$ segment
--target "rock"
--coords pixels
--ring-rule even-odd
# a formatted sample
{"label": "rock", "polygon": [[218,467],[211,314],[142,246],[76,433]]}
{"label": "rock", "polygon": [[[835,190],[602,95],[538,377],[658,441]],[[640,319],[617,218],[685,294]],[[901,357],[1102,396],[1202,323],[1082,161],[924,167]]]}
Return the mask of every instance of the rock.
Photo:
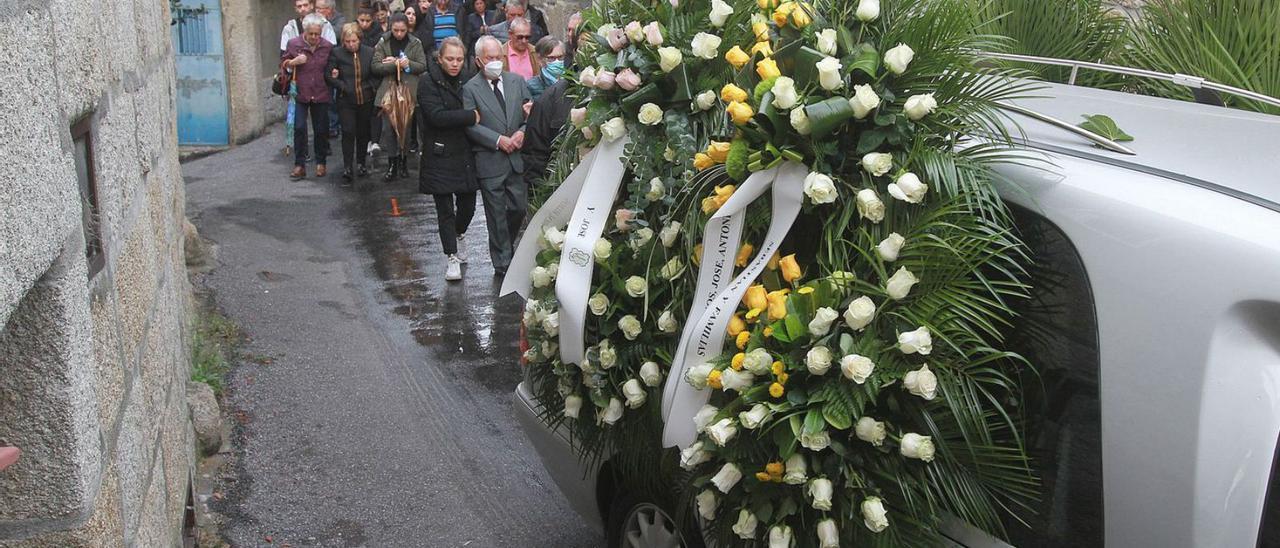
{"label": "rock", "polygon": [[211,263],[212,255],[212,248],[201,238],[197,228],[191,223],[189,219],[184,218],[183,223],[183,232],[185,256],[185,262],[188,267],[202,267],[207,266]]}
{"label": "rock", "polygon": [[198,447],[201,453],[207,455],[216,453],[222,445],[222,420],[220,408],[213,391],[207,384],[188,381],[186,388],[186,393]]}

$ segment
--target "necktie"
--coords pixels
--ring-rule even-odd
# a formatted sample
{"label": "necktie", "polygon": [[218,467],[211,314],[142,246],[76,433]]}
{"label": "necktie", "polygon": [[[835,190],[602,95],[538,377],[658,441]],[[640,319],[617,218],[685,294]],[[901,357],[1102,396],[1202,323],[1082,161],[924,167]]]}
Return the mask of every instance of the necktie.
{"label": "necktie", "polygon": [[492,80],[491,83],[496,97],[500,107],[505,109],[505,100],[502,92],[499,87],[499,80]]}

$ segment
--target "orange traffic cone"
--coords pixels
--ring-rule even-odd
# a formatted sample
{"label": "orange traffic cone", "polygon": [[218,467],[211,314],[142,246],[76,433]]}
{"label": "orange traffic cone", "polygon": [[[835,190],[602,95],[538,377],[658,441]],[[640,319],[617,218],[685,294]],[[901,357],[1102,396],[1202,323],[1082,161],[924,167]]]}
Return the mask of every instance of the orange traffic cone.
{"label": "orange traffic cone", "polygon": [[391,216],[396,217],[401,216],[401,212],[398,207],[398,202],[396,198],[391,198]]}

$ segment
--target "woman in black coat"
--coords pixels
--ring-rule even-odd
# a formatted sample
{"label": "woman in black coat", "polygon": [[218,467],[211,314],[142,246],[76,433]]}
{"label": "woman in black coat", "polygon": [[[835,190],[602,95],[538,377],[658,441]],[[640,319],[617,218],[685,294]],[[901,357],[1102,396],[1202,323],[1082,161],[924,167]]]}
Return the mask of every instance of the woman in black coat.
{"label": "woman in black coat", "polygon": [[340,30],[340,46],[333,48],[329,58],[325,78],[329,85],[341,91],[338,107],[339,118],[342,129],[341,139],[344,164],[342,176],[344,184],[351,184],[353,176],[353,165],[357,174],[362,177],[367,175],[367,153],[376,93],[376,79],[372,73],[374,50],[361,42],[361,36],[357,23],[349,23]]}
{"label": "woman in black coat", "polygon": [[447,256],[446,281],[461,280],[461,257],[459,245],[474,215],[479,186],[475,174],[474,159],[465,129],[479,122],[477,111],[463,109],[462,86],[466,80],[464,70],[467,49],[457,37],[449,37],[442,42],[419,83],[418,98],[418,111],[423,118],[422,131],[422,161],[419,171],[421,193],[432,194],[437,213],[438,227],[444,252]]}

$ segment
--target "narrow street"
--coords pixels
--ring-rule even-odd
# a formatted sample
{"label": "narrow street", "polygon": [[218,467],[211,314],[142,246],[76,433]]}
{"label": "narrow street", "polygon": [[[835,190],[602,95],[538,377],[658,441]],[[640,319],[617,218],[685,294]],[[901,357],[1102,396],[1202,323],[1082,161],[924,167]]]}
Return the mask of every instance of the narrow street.
{"label": "narrow street", "polygon": [[[516,351],[520,304],[514,296],[496,303],[497,284],[488,261],[482,208],[467,231],[465,281],[447,285],[431,199],[417,192],[416,169],[409,179],[385,185],[378,171],[348,190],[336,184],[342,161],[336,140],[328,164],[332,177],[289,181],[290,158],[281,155],[282,127],[276,126],[254,142],[183,164],[189,215],[205,237],[217,245],[216,267],[195,281],[213,293],[217,307],[244,330],[243,358],[231,375],[224,407],[236,419],[237,479],[214,509],[229,518],[224,534],[236,546],[519,546],[594,547],[603,542],[568,506],[546,473],[513,415],[510,396],[521,375]],[[403,215],[391,216],[393,197]]]}

